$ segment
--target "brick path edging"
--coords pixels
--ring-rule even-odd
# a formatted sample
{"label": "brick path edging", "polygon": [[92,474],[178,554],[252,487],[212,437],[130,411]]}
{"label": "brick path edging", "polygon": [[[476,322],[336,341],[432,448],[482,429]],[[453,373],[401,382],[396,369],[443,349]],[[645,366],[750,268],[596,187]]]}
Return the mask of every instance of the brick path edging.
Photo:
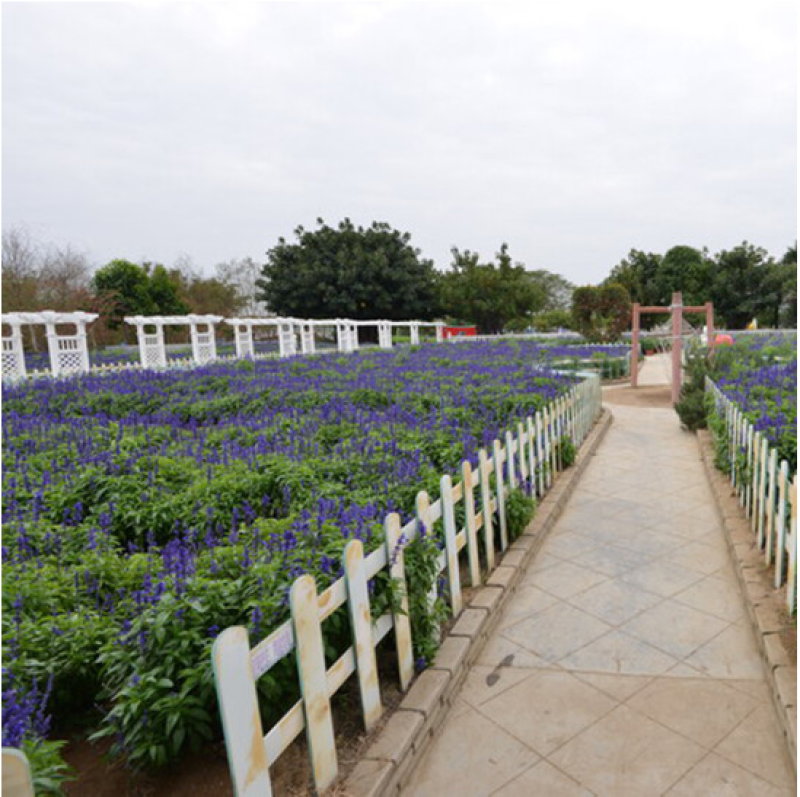
{"label": "brick path edging", "polygon": [[755,536],[726,475],[717,470],[714,464],[714,453],[712,435],[706,430],[698,430],[697,435],[700,454],[739,582],[744,596],[748,616],[759,646],[767,681],[793,765],[797,771],[797,664],[791,661],[778,636],[788,626],[770,599],[778,592],[772,585],[762,552],[758,549]]}
{"label": "brick path edging", "polygon": [[406,783],[424,753],[427,744],[440,727],[470,668],[480,654],[488,638],[499,622],[503,607],[511,594],[515,591],[523,573],[561,514],[579,479],[611,425],[614,416],[604,407],[597,422],[579,451],[574,465],[559,475],[547,495],[542,499],[530,524],[504,554],[499,564],[459,617],[444,640],[432,665],[418,676],[400,704],[343,784],[343,792],[350,797],[395,797]]}

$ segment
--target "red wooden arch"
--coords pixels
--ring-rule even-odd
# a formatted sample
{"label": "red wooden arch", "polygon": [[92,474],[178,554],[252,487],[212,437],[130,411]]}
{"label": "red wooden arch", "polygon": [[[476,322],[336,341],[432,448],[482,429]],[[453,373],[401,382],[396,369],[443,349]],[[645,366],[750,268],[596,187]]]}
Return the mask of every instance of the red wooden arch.
{"label": "red wooden arch", "polygon": [[643,306],[635,302],[632,307],[631,387],[635,389],[638,385],[638,366],[640,321],[642,313],[670,313],[672,320],[672,404],[678,403],[682,376],[681,363],[682,341],[681,332],[683,313],[706,313],[707,334],[708,346],[713,345],[713,303],[708,302],[701,306],[683,306],[681,292],[675,292],[672,296],[672,303],[669,307],[649,306]]}

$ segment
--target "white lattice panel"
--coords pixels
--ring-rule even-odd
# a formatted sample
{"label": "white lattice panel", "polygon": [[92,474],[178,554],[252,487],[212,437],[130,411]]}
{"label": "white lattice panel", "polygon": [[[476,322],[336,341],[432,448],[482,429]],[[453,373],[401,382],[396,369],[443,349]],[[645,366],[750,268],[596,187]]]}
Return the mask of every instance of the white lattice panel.
{"label": "white lattice panel", "polygon": [[305,354],[311,354],[315,353],[314,329],[310,325],[302,328],[301,338],[302,352]]}
{"label": "white lattice panel", "polygon": [[239,357],[253,357],[254,353],[254,350],[252,338],[252,330],[248,328],[237,329],[236,336],[237,353]]}
{"label": "white lattice panel", "polygon": [[3,340],[2,363],[2,377],[3,381],[21,379],[26,376],[26,372],[24,360],[24,356],[13,349],[13,347],[9,350],[6,346],[7,341]]}
{"label": "white lattice panel", "polygon": [[279,344],[281,356],[291,356],[296,354],[297,349],[296,344],[296,340],[293,327],[290,325],[279,327]]}
{"label": "white lattice panel", "polygon": [[214,359],[214,348],[212,343],[205,342],[199,342],[197,346],[197,355],[199,363],[206,363]]}
{"label": "white lattice panel", "polygon": [[86,370],[88,365],[87,358],[79,338],[75,336],[60,336],[56,338],[55,370],[56,375],[80,372]]}
{"label": "white lattice panel", "polygon": [[144,366],[148,368],[154,368],[162,365],[161,348],[159,345],[153,346],[147,345],[144,350]]}

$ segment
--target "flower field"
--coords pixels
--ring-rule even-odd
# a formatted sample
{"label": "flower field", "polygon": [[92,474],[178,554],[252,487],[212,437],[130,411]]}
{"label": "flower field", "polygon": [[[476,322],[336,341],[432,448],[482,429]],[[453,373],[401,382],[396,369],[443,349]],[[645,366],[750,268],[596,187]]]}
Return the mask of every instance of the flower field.
{"label": "flower field", "polygon": [[710,375],[726,397],[740,407],[754,426],[754,430],[763,432],[771,444],[777,447],[780,458],[788,460],[792,473],[797,471],[797,334],[751,335],[740,333],[732,346],[721,347],[716,350]]}
{"label": "flower field", "polygon": [[[548,363],[567,357],[563,347],[545,347],[525,340],[373,351],[350,355],[218,364],[187,371],[129,371],[54,381],[42,379],[4,389],[3,474],[3,744],[26,748],[41,779],[58,773],[58,752],[42,739],[79,728],[110,738],[131,764],[163,764],[219,735],[209,649],[217,632],[232,624],[246,625],[255,643],[288,617],[288,589],[297,575],[313,573],[321,589],[341,574],[341,554],[348,539],[361,538],[368,552],[382,542],[382,519],[391,510],[408,519],[420,488],[437,495],[440,474],[452,473],[510,425],[565,391],[575,379],[549,370]],[[267,722],[293,701],[297,687],[291,661],[259,680]],[[338,635],[346,633],[346,617],[329,619],[331,655]],[[600,356],[625,354],[624,346]]]}

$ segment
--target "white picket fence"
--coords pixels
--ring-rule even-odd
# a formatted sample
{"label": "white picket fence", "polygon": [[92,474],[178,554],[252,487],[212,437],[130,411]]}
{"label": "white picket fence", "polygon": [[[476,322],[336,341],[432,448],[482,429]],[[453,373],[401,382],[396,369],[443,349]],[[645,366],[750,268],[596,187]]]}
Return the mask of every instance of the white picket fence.
{"label": "white picket fence", "polygon": [[[382,713],[375,647],[394,628],[401,690],[407,689],[413,677],[412,637],[406,599],[397,612],[372,618],[367,582],[385,568],[398,583],[400,595],[406,595],[403,548],[419,534],[420,527],[430,533],[441,519],[445,544],[438,563],[438,572],[445,574],[450,611],[455,618],[462,610],[460,551],[466,548],[469,582],[473,587],[482,584],[479,551],[482,547],[488,573],[494,569],[496,558],[509,544],[505,504],[511,488],[527,486],[532,495],[543,496],[562,467],[560,440],[565,435],[578,447],[591,429],[601,409],[600,379],[590,372],[576,386],[493,443],[491,455],[482,448],[476,470],[465,460],[457,483],[448,475],[441,476],[441,496],[432,503],[426,491],[416,494],[416,516],[403,527],[396,512],[385,517],[385,544],[365,557],[360,540],[350,540],[344,551],[345,575],[318,595],[314,578],[307,574],[295,580],[290,593],[291,619],[251,649],[247,630],[241,626],[226,628],[215,641],[212,654],[217,691],[235,794],[261,797],[272,794],[269,769],[300,733],[306,731],[314,783],[320,792],[332,784],[338,772],[330,700],[351,674],[357,673],[365,729],[371,729]],[[294,649],[302,698],[264,736],[256,691],[256,681]],[[348,607],[353,644],[329,669],[325,666],[321,623],[345,603]],[[463,502],[465,526],[456,529],[456,507]],[[495,528],[498,532],[499,552],[495,545]]]}
{"label": "white picket fence", "polygon": [[727,439],[727,457],[730,468],[730,477],[741,504],[749,518],[760,549],[764,551],[765,562],[768,566],[774,564],[774,584],[777,589],[787,582],[787,605],[790,613],[795,613],[797,594],[797,475],[789,473],[788,461],[778,462],[778,453],[761,432],[757,432],[739,407],[724,395],[719,388],[710,378],[706,377],[705,392],[713,396],[718,414],[724,419]]}

